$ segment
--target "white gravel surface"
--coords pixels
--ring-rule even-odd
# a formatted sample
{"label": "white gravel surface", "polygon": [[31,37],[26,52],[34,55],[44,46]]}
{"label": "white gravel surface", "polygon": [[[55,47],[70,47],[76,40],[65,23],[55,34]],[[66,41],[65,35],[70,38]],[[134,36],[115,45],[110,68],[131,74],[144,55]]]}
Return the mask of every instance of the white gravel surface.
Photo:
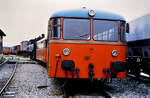
{"label": "white gravel surface", "polygon": [[[11,92],[15,92],[15,93],[14,97],[9,97],[12,98],[62,98],[62,93],[59,87],[57,87],[53,79],[49,78],[47,72],[47,70],[43,67],[39,65],[35,64],[19,64],[17,68],[17,71],[14,78],[11,83],[8,90],[7,91]],[[137,81],[130,79],[132,78],[128,78],[123,80],[113,79],[113,83],[107,84],[114,90],[108,90],[109,94],[113,97],[111,98],[150,98],[150,86],[147,85],[143,83],[140,83],[140,85]],[[68,97],[71,98],[102,98],[104,97],[97,96],[91,97],[93,96],[86,96],[82,95],[80,96]],[[41,88],[37,88],[40,86],[46,86],[48,87]]]}
{"label": "white gravel surface", "polygon": [[[0,90],[3,88],[6,83],[7,80],[8,82],[8,80],[11,75],[14,68],[14,65],[12,64],[4,64],[0,66]],[[2,98],[1,94],[0,97],[1,98]]]}
{"label": "white gravel surface", "polygon": [[113,96],[113,98],[150,98],[150,85],[145,84],[141,82],[140,84],[138,81],[131,79],[133,78],[127,77],[127,78],[122,80],[114,79],[113,78],[113,82],[109,84],[108,85],[114,89],[109,91],[111,96]]}
{"label": "white gravel surface", "polygon": [[[53,98],[55,96],[61,96],[61,93],[58,87],[55,86],[54,81],[54,80],[49,78],[47,74],[47,70],[41,66],[40,65],[30,64],[19,64],[17,68],[17,71],[13,80],[12,81],[11,85],[9,86],[9,90],[7,91],[11,92],[15,92],[16,94],[15,93],[15,98]],[[40,86],[48,86],[44,88],[37,88]]]}
{"label": "white gravel surface", "polygon": [[5,64],[1,66],[0,67],[0,79],[7,78],[10,76],[14,66],[11,64]]}

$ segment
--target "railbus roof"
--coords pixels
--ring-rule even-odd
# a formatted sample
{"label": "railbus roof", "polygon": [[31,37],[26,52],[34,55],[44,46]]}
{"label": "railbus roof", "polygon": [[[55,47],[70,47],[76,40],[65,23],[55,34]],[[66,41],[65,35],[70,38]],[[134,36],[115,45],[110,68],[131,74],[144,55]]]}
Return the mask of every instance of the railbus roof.
{"label": "railbus roof", "polygon": [[[89,18],[92,16],[89,16],[88,12],[90,11],[87,9],[78,9],[76,10],[66,10],[54,13],[53,15],[52,13],[52,17],[78,17],[85,18]],[[120,15],[108,12],[98,10],[94,10],[96,14],[94,14],[96,15],[92,17],[94,18],[109,19],[117,20],[121,20],[125,21],[124,17],[120,16]]]}

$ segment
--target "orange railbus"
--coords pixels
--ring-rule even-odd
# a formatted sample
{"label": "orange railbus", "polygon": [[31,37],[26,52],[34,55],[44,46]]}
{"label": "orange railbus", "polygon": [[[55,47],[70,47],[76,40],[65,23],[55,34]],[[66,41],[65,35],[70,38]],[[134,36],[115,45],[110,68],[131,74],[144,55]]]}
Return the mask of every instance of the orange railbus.
{"label": "orange railbus", "polygon": [[52,78],[59,78],[82,79],[99,79],[120,78],[126,78],[126,50],[125,33],[128,33],[129,26],[128,25],[123,17],[119,15],[111,13],[96,10],[92,10],[82,9],[80,10],[71,10],[58,12],[53,14],[49,21],[48,26],[48,32],[47,61],[48,75]]}

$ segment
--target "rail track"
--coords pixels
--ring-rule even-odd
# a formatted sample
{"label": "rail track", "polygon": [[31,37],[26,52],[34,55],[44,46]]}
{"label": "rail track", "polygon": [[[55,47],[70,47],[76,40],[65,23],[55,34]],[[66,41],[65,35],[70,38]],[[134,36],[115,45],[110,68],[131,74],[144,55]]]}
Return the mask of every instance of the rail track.
{"label": "rail track", "polygon": [[82,98],[87,98],[87,96],[91,98],[95,98],[96,97],[91,97],[93,96],[97,96],[96,98],[99,98],[98,96],[101,96],[100,98],[102,98],[102,97],[107,98],[112,98],[107,91],[106,87],[107,88],[108,88],[107,85],[103,84],[99,83],[101,82],[95,81],[97,82],[93,82],[86,80],[68,80],[63,82],[58,80],[58,82],[57,82],[59,85],[60,89],[61,89],[63,94],[63,98],[71,98],[69,97],[73,98],[71,97],[79,98],[77,97],[81,98],[81,95],[82,96],[83,96]]}
{"label": "rail track", "polygon": [[[5,81],[3,81],[3,82],[0,89],[0,96],[2,96],[3,93],[8,86],[11,81],[12,80],[14,75],[16,71],[17,65],[18,64],[17,61],[14,65],[14,66],[13,70],[11,74],[8,78],[4,78],[7,80]],[[0,66],[2,66],[1,64]],[[6,63],[6,62],[5,61],[5,63]],[[4,67],[4,64],[3,65]],[[0,97],[0,98],[1,98],[2,97]]]}
{"label": "rail track", "polygon": [[127,73],[127,76],[132,78],[132,79],[136,80],[140,82],[142,82],[146,84],[150,84],[150,77],[148,77],[140,75],[137,77],[136,75],[129,73]]}
{"label": "rail track", "polygon": [[0,67],[4,65],[4,64],[8,62],[7,58],[3,63],[0,64]]}

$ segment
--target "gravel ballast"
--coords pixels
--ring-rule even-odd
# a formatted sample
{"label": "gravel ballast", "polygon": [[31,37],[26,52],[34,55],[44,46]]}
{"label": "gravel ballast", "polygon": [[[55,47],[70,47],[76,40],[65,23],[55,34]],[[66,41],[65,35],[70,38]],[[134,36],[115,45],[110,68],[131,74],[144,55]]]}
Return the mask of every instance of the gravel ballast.
{"label": "gravel ballast", "polygon": [[9,77],[11,74],[13,70],[13,66],[14,68],[13,64],[5,64],[1,66],[0,67],[0,79],[6,78],[10,78]]}
{"label": "gravel ballast", "polygon": [[8,91],[10,92],[14,92],[15,90],[15,98],[45,98],[53,96],[61,96],[61,93],[58,87],[55,86],[54,81],[53,79],[49,78],[47,74],[47,70],[43,67],[39,65],[33,64],[19,64],[17,68],[17,70],[13,80],[12,79],[11,86],[10,84]]}
{"label": "gravel ballast", "polygon": [[[7,91],[11,92],[15,92],[14,98],[62,98],[63,96],[63,94],[61,90],[56,84],[54,80],[54,79],[48,77],[47,71],[46,68],[43,67],[37,64],[19,64],[15,75]],[[112,89],[106,91],[113,97],[111,98],[150,98],[150,86],[147,85],[143,83],[139,83],[131,78],[127,77],[127,78],[122,80],[114,79],[113,79],[112,83],[107,84],[108,86],[112,88]],[[97,96],[93,96],[95,97],[84,95],[81,94],[81,95],[70,96],[69,98],[103,98],[105,97]]]}

